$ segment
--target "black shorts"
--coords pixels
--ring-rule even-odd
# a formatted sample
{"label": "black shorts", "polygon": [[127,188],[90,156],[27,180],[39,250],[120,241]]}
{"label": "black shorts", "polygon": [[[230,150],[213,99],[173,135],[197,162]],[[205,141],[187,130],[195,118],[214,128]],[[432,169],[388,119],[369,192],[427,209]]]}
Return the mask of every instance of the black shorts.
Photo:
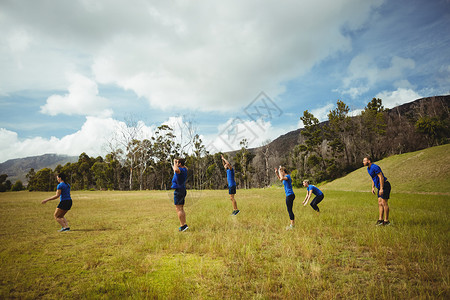
{"label": "black shorts", "polygon": [[389,182],[387,180],[384,184],[383,190],[383,194],[381,196],[379,193],[379,189],[377,193],[378,198],[381,198],[387,200],[390,198],[391,186]]}
{"label": "black shorts", "polygon": [[229,194],[232,195],[232,194],[236,194],[236,186],[232,186],[230,187],[229,188]]}
{"label": "black shorts", "polygon": [[185,203],[185,199],[187,192],[185,188],[177,188],[179,189],[175,189],[174,194],[174,204],[177,205],[184,205]]}
{"label": "black shorts", "polygon": [[58,204],[57,208],[68,211],[69,210],[71,209],[72,205],[72,200],[62,200],[64,201],[60,201],[59,206]]}

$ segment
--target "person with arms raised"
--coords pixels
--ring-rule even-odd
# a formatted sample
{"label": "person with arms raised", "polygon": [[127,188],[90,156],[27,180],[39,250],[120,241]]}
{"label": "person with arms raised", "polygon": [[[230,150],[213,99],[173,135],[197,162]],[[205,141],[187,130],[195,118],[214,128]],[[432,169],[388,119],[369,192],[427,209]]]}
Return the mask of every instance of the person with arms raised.
{"label": "person with arms raised", "polygon": [[185,184],[187,179],[187,167],[185,167],[185,159],[177,158],[179,159],[174,159],[173,167],[174,175],[172,180],[172,184],[171,188],[175,189],[174,192],[174,203],[180,223],[179,231],[182,232],[186,231],[189,227],[186,223],[186,215],[184,210],[185,198],[187,194],[186,188]]}
{"label": "person with arms raised", "polygon": [[237,215],[240,211],[237,207],[237,203],[235,199],[236,189],[235,174],[234,169],[230,163],[225,159],[223,155],[221,155],[222,162],[225,169],[226,169],[227,175],[227,179],[229,191],[230,199],[232,203],[233,209],[232,215]]}

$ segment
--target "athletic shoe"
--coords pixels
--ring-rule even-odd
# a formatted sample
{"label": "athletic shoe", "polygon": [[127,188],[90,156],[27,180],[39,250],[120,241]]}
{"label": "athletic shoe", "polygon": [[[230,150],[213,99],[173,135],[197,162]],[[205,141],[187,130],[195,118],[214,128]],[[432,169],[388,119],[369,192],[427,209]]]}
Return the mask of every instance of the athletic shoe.
{"label": "athletic shoe", "polygon": [[392,224],[388,221],[384,221],[383,224],[383,226],[389,226]]}
{"label": "athletic shoe", "polygon": [[239,210],[234,210],[232,214],[232,215],[236,215],[241,211]]}
{"label": "athletic shoe", "polygon": [[384,221],[382,220],[378,220],[376,224],[376,226],[384,225]]}
{"label": "athletic shoe", "polygon": [[66,227],[68,228],[61,228],[59,231],[59,232],[70,231],[70,227]]}
{"label": "athletic shoe", "polygon": [[184,225],[180,227],[179,226],[179,231],[182,232],[186,231],[189,227],[188,228],[187,224]]}
{"label": "athletic shoe", "polygon": [[287,229],[285,230],[291,230],[295,227],[291,224],[285,228]]}

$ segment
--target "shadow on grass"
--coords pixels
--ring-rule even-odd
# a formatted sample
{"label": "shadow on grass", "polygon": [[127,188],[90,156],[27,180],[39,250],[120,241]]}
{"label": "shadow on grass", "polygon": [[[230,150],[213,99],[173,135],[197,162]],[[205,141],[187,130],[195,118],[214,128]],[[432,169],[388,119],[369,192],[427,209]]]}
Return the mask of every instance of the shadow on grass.
{"label": "shadow on grass", "polygon": [[93,229],[89,228],[87,229],[72,229],[69,231],[73,232],[77,232],[77,231],[82,232],[86,232],[103,231],[113,231],[117,229],[109,228],[105,228]]}

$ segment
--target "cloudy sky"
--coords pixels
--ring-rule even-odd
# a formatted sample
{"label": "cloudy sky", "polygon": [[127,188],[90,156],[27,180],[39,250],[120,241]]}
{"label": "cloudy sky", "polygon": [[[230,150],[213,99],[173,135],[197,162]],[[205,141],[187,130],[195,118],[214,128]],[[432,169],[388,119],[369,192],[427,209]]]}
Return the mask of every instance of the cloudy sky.
{"label": "cloudy sky", "polygon": [[354,111],[360,110],[374,97],[382,98],[385,107],[391,107],[423,97],[450,94],[450,0],[373,0],[217,1],[73,0],[69,1],[53,0],[1,0],[0,5],[0,162],[15,158],[51,153],[77,155],[85,151],[89,156],[106,155],[106,144],[115,132],[131,121],[139,122],[143,137],[149,137],[160,124],[168,124],[178,132],[190,123],[211,152],[238,148],[240,139],[245,138],[254,147],[302,126],[298,119],[306,109],[323,121],[338,99],[342,100]]}

